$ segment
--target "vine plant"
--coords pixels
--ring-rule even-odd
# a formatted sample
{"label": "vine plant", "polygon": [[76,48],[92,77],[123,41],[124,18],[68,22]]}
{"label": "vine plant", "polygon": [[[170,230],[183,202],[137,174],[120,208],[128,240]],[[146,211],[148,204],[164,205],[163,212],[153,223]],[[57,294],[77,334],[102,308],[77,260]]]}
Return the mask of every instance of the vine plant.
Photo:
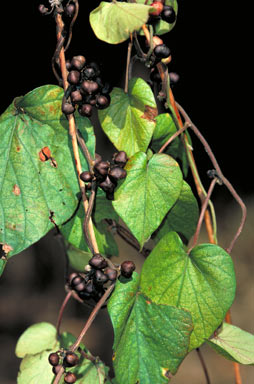
{"label": "vine plant", "polygon": [[[176,0],[154,1],[149,0],[101,2],[90,14],[90,24],[97,38],[109,44],[117,44],[128,40],[126,73],[124,89],[110,87],[103,79],[98,65],[81,54],[66,61],[65,53],[71,42],[73,27],[79,12],[79,0],[49,0],[48,4],[38,6],[43,15],[52,15],[56,24],[56,48],[52,58],[52,68],[59,85],[47,85],[34,89],[23,97],[16,97],[0,118],[1,141],[0,224],[1,255],[0,268],[1,274],[9,258],[30,246],[54,228],[65,251],[66,259],[66,296],[60,308],[56,326],[44,322],[32,325],[19,337],[15,354],[22,359],[17,380],[19,384],[37,383],[46,384],[68,383],[161,384],[169,382],[188,353],[195,348],[200,356],[207,384],[211,381],[198,347],[206,343],[234,364],[236,384],[241,382],[238,364],[254,364],[254,336],[230,323],[230,308],[234,300],[236,283],[233,263],[230,253],[243,227],[246,215],[245,205],[233,187],[223,174],[208,143],[182,107],[175,101],[171,86],[177,81],[177,75],[170,72],[171,52],[160,37],[173,29],[177,19],[178,8]],[[242,218],[237,232],[226,250],[217,244],[215,211],[211,199],[213,189],[219,185],[225,185],[242,208]],[[109,376],[108,369],[98,357],[94,357],[85,347],[85,334],[102,307],[107,307],[114,331],[113,359],[114,377]],[[76,300],[90,308],[91,313],[77,339],[69,333],[60,330],[64,309],[70,299]],[[212,164],[212,170],[207,171],[211,181],[208,191],[202,186],[192,149],[191,134],[195,134],[203,144]],[[140,274],[136,273],[134,263],[129,259],[119,265],[112,262],[110,257],[119,254],[113,235],[120,236],[135,248],[144,261]],[[107,161],[95,152],[96,142],[90,117],[97,110],[102,129],[117,150]],[[132,67],[139,60],[151,73],[149,81],[132,77]],[[189,169],[193,176],[199,203],[185,180]],[[204,220],[210,242],[199,244],[199,233]],[[163,111],[158,115],[158,104]]]}

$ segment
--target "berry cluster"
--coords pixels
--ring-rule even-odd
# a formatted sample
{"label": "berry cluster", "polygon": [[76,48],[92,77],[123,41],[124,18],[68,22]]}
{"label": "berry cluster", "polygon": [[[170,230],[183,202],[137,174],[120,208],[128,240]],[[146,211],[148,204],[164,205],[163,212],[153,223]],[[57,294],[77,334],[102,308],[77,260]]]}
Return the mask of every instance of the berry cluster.
{"label": "berry cluster", "polygon": [[68,280],[68,284],[71,289],[75,291],[82,300],[86,300],[93,299],[96,303],[101,298],[105,291],[104,284],[110,281],[115,281],[118,276],[118,272],[114,269],[109,267],[107,261],[103,256],[99,254],[95,254],[90,260],[88,265],[86,265],[84,273],[71,273]]}
{"label": "berry cluster", "polygon": [[150,6],[154,8],[154,9],[150,14],[150,18],[148,22],[148,23],[152,24],[156,21],[160,20],[161,19],[166,22],[170,24],[173,24],[176,20],[176,14],[172,6],[165,5],[165,0],[155,0]]}
{"label": "berry cluster", "polygon": [[54,7],[58,7],[58,11],[62,10],[61,11],[62,14],[63,12],[66,16],[70,17],[73,17],[75,13],[76,10],[75,3],[70,0],[69,0],[65,6],[60,8],[60,6],[63,6],[57,1],[52,0],[48,2],[50,2],[51,10],[48,9],[44,4],[40,4],[38,7],[39,12],[43,15],[47,15],[51,13],[54,8]]}
{"label": "berry cluster", "polygon": [[126,177],[126,170],[122,168],[124,168],[128,159],[127,155],[123,150],[114,154],[111,161],[103,161],[101,156],[98,154],[95,155],[95,159],[93,169],[93,173],[85,171],[80,174],[80,179],[87,183],[87,189],[91,188],[91,182],[96,180],[96,185],[100,187],[106,194],[107,199],[112,200],[114,199],[114,190],[116,187],[118,181]]}
{"label": "berry cluster", "polygon": [[67,383],[72,384],[76,382],[77,378],[75,374],[71,372],[66,372],[66,368],[70,368],[75,366],[79,363],[79,359],[78,355],[73,352],[69,351],[57,351],[59,352],[54,352],[50,354],[48,358],[49,362],[53,367],[52,371],[56,376],[62,367],[63,367],[65,372],[64,378],[64,382]]}
{"label": "berry cluster", "polygon": [[110,97],[111,87],[108,82],[104,84],[100,76],[101,73],[98,64],[94,62],[86,63],[86,59],[83,55],[78,55],[69,60],[66,61],[66,65],[68,72],[68,76],[67,78],[69,85],[62,103],[62,112],[66,115],[73,114],[77,106],[80,116],[91,117],[94,106],[98,109],[103,109],[109,106],[110,102]]}

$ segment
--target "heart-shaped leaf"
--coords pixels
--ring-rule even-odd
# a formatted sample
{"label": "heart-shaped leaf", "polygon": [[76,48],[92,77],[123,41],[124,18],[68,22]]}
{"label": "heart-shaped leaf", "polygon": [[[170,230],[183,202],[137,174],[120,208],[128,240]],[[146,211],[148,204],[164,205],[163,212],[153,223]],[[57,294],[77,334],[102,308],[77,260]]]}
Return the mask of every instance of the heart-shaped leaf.
{"label": "heart-shaped leaf", "polygon": [[189,185],[183,180],[183,186],[179,198],[175,204],[168,213],[163,221],[156,234],[153,238],[156,243],[166,234],[171,231],[177,232],[185,237],[188,242],[194,233],[196,228],[199,215],[199,209],[197,201],[193,194],[191,189]]}
{"label": "heart-shaped leaf", "polygon": [[155,118],[157,114],[157,108],[153,93],[148,84],[142,78],[132,78],[129,83],[128,93],[125,93],[121,88],[114,88],[111,94],[111,102],[108,108],[99,111],[99,119],[103,130],[117,149],[125,151],[129,157],[140,151],[146,151],[152,137],[155,126]]}
{"label": "heart-shaped leaf", "polygon": [[212,338],[206,341],[216,352],[228,359],[245,365],[254,365],[254,335],[247,332],[231,324],[223,323],[222,329]]}
{"label": "heart-shaped leaf", "polygon": [[[5,244],[9,250],[8,257],[18,253],[40,239],[54,226],[53,222],[60,225],[72,216],[78,203],[77,196],[79,189],[71,147],[71,142],[68,132],[68,123],[61,111],[61,103],[63,95],[62,88],[52,85],[48,85],[33,90],[25,96],[16,99],[0,118],[0,131],[1,135],[0,156],[0,243]],[[76,122],[88,144],[89,150],[93,156],[95,143],[93,129],[89,119],[77,117]],[[87,163],[81,153],[82,165],[84,170],[88,169]]]}
{"label": "heart-shaped leaf", "polygon": [[111,44],[117,44],[126,40],[130,37],[130,33],[140,29],[143,24],[145,24],[149,16],[149,11],[151,7],[141,4],[116,2],[116,1],[110,3],[106,2],[101,2],[99,6],[90,13],[90,24],[97,38]]}
{"label": "heart-shaped leaf", "polygon": [[234,268],[232,260],[229,254],[219,246],[212,244],[201,244],[192,249],[189,255],[184,251],[182,242],[178,235],[174,232],[170,232],[162,238],[153,250],[145,262],[142,269],[140,286],[142,291],[152,299],[155,303],[171,305],[188,310],[191,313],[194,327],[191,337],[190,350],[198,347],[213,333],[223,320],[234,299],[236,286]]}
{"label": "heart-shaped leaf", "polygon": [[182,174],[176,161],[168,155],[162,154],[154,154],[148,162],[146,153],[140,152],[131,157],[128,162],[125,168],[127,172],[127,177],[115,193],[113,204],[116,211],[126,224],[137,239],[142,247],[152,234],[158,227],[167,213],[179,197],[182,186]]}
{"label": "heart-shaped leaf", "polygon": [[52,324],[45,322],[41,322],[33,325],[26,329],[20,337],[17,343],[15,352],[17,357],[22,358],[28,355],[36,354],[46,350],[49,350],[54,348],[57,342],[56,333],[56,328]]}
{"label": "heart-shaped leaf", "polygon": [[138,291],[139,278],[138,274],[134,273],[131,280],[123,279],[122,281],[118,281],[114,292],[108,303],[108,309],[113,325],[115,334],[113,363],[117,382],[120,384],[133,384],[138,382],[146,384],[155,383],[159,384],[168,383],[170,374],[175,374],[179,365],[186,355],[188,350],[189,338],[192,328],[191,316],[188,312],[169,306],[155,304],[145,297],[142,293]]}

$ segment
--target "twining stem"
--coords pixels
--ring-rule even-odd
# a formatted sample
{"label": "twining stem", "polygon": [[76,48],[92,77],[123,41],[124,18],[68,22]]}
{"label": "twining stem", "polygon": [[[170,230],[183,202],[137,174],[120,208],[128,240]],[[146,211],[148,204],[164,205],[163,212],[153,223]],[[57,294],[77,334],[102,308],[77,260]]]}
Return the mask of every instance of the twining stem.
{"label": "twining stem", "polygon": [[68,303],[69,300],[72,296],[72,291],[69,291],[66,296],[61,306],[58,316],[56,328],[57,330],[57,337],[61,336],[60,335],[60,327],[62,319],[63,313],[67,303]]}
{"label": "twining stem", "polygon": [[205,373],[206,380],[206,384],[211,384],[210,378],[209,377],[208,370],[206,365],[202,354],[199,348],[197,348],[196,351],[198,355],[199,359],[203,369],[204,375]]}
{"label": "twining stem", "polygon": [[[93,322],[99,311],[106,301],[110,295],[112,293],[116,283],[112,283],[98,302],[91,313],[86,323],[76,341],[69,349],[70,351],[74,352],[78,349],[83,338]],[[59,383],[64,372],[64,368],[62,367],[61,367],[53,382],[53,384],[59,384]]]}
{"label": "twining stem", "polygon": [[130,36],[130,41],[128,45],[127,56],[126,68],[125,79],[125,84],[124,91],[127,95],[128,91],[129,75],[129,69],[130,65],[131,55],[133,44],[133,37],[131,33]]}
{"label": "twining stem", "polygon": [[[79,177],[82,172],[82,168],[79,153],[78,145],[76,128],[74,115],[72,114],[68,116],[69,130],[69,134],[71,138],[73,151],[78,179],[82,196],[83,205],[85,213],[87,212],[88,208],[88,202],[85,191],[85,184]],[[62,47],[59,53],[59,63],[62,76],[63,87],[66,92],[69,85],[67,79],[67,73],[65,57],[64,48]],[[97,243],[94,232],[93,224],[91,218],[88,223],[88,230],[93,249],[95,253],[98,253],[99,251]],[[57,13],[56,15],[57,35],[57,39],[58,41],[62,38],[62,34],[64,29],[64,25],[61,14]]]}

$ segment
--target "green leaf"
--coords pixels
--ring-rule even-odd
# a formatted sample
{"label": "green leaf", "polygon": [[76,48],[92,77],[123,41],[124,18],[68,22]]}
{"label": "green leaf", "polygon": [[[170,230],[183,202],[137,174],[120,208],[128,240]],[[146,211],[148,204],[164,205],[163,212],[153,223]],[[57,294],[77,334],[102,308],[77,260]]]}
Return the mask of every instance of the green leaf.
{"label": "green leaf", "polygon": [[[58,226],[70,218],[78,204],[77,196],[79,189],[72,152],[71,140],[68,133],[68,123],[61,111],[61,102],[63,95],[62,88],[51,85],[46,85],[32,91],[25,96],[16,99],[0,118],[0,130],[1,136],[0,155],[0,242],[10,246],[9,257],[20,252],[38,240],[54,227],[53,220]],[[93,155],[95,143],[93,129],[88,119],[77,117],[77,126],[87,140],[89,150]],[[45,146],[49,148],[52,158],[45,161],[41,160],[42,150]],[[83,169],[88,170],[87,162],[81,155]]]}
{"label": "green leaf", "polygon": [[166,234],[171,231],[177,232],[185,237],[188,242],[195,232],[198,220],[199,214],[199,209],[197,201],[193,194],[191,189],[189,185],[184,181],[183,182],[182,190],[179,197],[175,204],[168,213],[162,223],[158,230],[153,238],[156,243]]}
{"label": "green leaf", "polygon": [[[67,241],[75,247],[91,255],[89,248],[85,240],[83,229],[84,215],[84,210],[82,204],[78,210],[75,216],[69,221],[61,227],[61,232]],[[118,256],[118,248],[113,236],[109,230],[109,228],[107,224],[101,221],[94,226],[95,236],[98,244],[99,250],[103,255]]]}
{"label": "green leaf", "polygon": [[149,162],[145,153],[139,152],[132,157],[128,162],[125,168],[127,172],[127,177],[121,185],[116,191],[114,196],[113,207],[129,228],[140,244],[141,248],[151,235],[158,227],[169,210],[178,199],[182,186],[182,175],[179,167],[175,160],[167,155],[163,154],[154,154]]}
{"label": "green leaf", "polygon": [[78,271],[84,271],[84,268],[88,263],[92,256],[91,252],[89,251],[82,251],[81,249],[77,248],[70,244],[68,244],[67,249],[67,250],[68,257],[71,267]]}
{"label": "green leaf", "polygon": [[168,383],[168,378],[169,372],[175,374],[179,365],[186,355],[188,350],[189,338],[192,328],[191,316],[188,312],[169,306],[155,304],[145,297],[142,293],[138,291],[139,276],[134,273],[132,279],[128,281],[126,280],[118,281],[114,292],[108,303],[108,309],[114,329],[115,336],[113,364],[117,382],[120,384],[134,384],[138,382],[144,384],[159,383]]}
{"label": "green leaf", "polygon": [[25,330],[18,340],[15,352],[17,357],[22,358],[28,355],[36,354],[41,352],[47,350],[53,349],[57,343],[56,334],[56,328],[52,324],[45,322],[34,324]]}
{"label": "green leaf", "polygon": [[216,352],[228,359],[244,365],[254,365],[254,335],[251,334],[231,324],[223,323],[222,328],[217,335],[210,339],[206,341]]}
{"label": "green leaf", "polygon": [[20,370],[18,374],[17,383],[20,384],[47,384],[52,383],[55,376],[52,371],[52,367],[48,361],[48,357],[51,352],[56,352],[53,350],[49,351],[44,351],[40,353],[33,355],[27,355],[22,361],[20,366]]}
{"label": "green leaf", "polygon": [[128,93],[125,93],[121,88],[114,88],[111,94],[111,102],[108,108],[99,111],[99,119],[103,130],[117,149],[125,151],[129,157],[140,151],[146,152],[155,128],[155,121],[154,119],[157,114],[157,108],[153,93],[148,84],[142,78],[132,78],[129,83]]}
{"label": "green leaf", "polygon": [[141,28],[142,25],[145,24],[149,16],[150,6],[139,4],[131,4],[119,2],[101,2],[99,6],[91,12],[89,18],[91,26],[97,38],[111,44],[117,44],[129,39],[131,33]]}
{"label": "green leaf", "polygon": [[189,255],[184,251],[182,243],[178,235],[174,232],[170,232],[161,239],[144,263],[141,274],[141,281],[140,285],[142,292],[150,297],[155,303],[171,305],[188,310],[191,313],[194,327],[191,337],[190,350],[198,347],[213,333],[223,320],[234,299],[236,286],[234,268],[232,260],[229,254],[223,249],[216,245],[210,244],[201,244],[192,249]]}

